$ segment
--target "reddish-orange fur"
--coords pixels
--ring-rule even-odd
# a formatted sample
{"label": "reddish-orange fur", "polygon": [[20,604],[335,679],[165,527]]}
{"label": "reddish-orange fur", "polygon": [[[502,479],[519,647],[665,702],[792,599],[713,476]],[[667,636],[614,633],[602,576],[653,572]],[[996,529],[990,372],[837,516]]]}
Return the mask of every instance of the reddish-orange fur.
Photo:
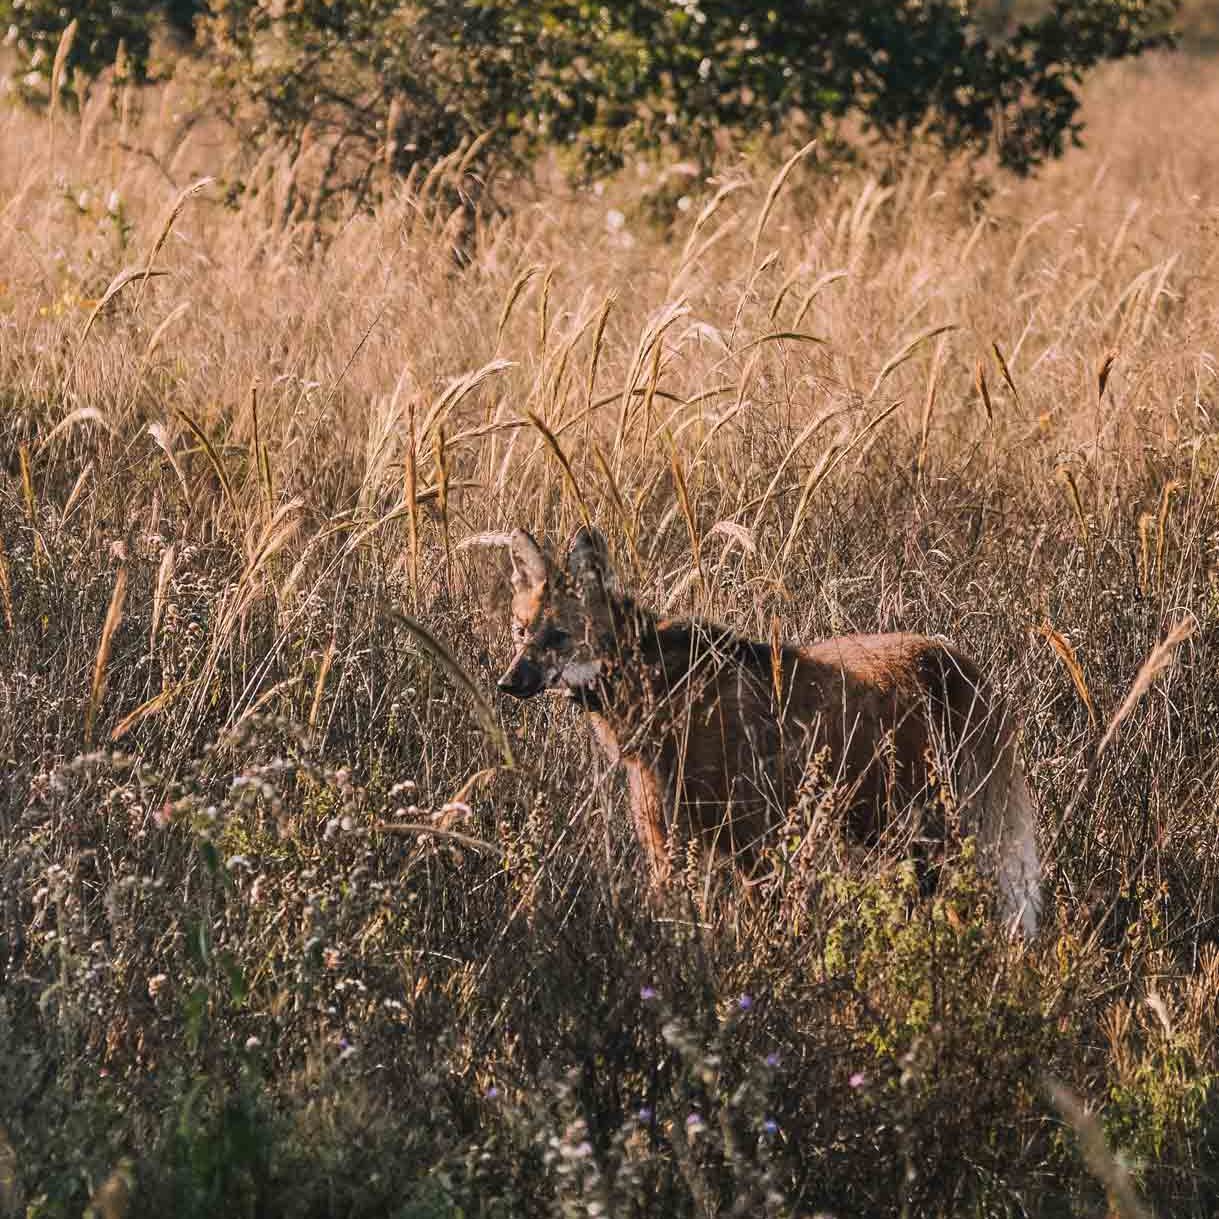
{"label": "reddish-orange fur", "polygon": [[1006,903],[1028,931],[1035,927],[1039,898],[1031,806],[1016,751],[1014,724],[971,660],[946,643],[915,634],[841,636],[812,645],[771,647],[713,625],[660,621],[615,590],[602,539],[583,530],[574,545],[567,573],[553,567],[527,535],[519,535],[520,554],[514,551],[514,611],[521,647],[500,688],[524,698],[545,688],[563,688],[588,711],[596,739],[608,758],[625,766],[635,828],[655,880],[664,881],[675,842],[689,835],[750,870],[767,833],[795,806],[803,784],[817,769],[834,789],[851,838],[867,844],[899,826],[920,855],[960,833],[976,833],[999,879]]}
{"label": "reddish-orange fur", "polygon": [[994,747],[995,722],[983,730],[983,720],[994,712],[974,665],[947,645],[916,635],[849,636],[780,651],[777,683],[770,648],[703,627],[661,623],[643,628],[633,666],[624,657],[614,690],[591,715],[596,738],[607,756],[626,765],[636,828],[655,874],[662,877],[668,866],[668,843],[673,832],[696,835],[707,845],[749,867],[767,830],[792,806],[809,763],[823,747],[828,750],[828,776],[838,783],[851,837],[868,843],[926,791],[932,759],[972,731],[989,771],[1003,751]]}

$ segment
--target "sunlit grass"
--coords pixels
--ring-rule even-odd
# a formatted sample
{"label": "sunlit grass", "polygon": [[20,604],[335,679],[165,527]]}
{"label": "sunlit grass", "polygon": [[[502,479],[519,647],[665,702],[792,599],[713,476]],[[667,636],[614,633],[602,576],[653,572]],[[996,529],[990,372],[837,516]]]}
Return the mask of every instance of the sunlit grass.
{"label": "sunlit grass", "polygon": [[[0,1205],[65,1216],[129,1174],[130,1213],[447,1214],[485,1199],[488,1214],[996,1214],[1100,1212],[1103,1186],[1172,1214],[1212,1215],[1219,1195],[1215,1014],[1219,997],[1216,738],[1216,224],[1218,88],[1198,70],[1162,61],[1108,73],[1091,88],[1089,145],[1028,183],[998,178],[987,195],[962,165],[913,159],[832,170],[814,148],[796,163],[735,166],[657,226],[641,202],[657,171],[632,169],[598,193],[571,189],[547,171],[518,189],[509,213],[454,220],[454,182],[439,175],[323,232],[283,204],[308,167],[236,147],[186,80],[144,97],[128,131],[103,93],[79,117],[6,111],[0,124],[0,753],[8,773],[1,800]],[[909,870],[826,834],[817,851],[775,850],[780,882],[743,901],[707,892],[699,859],[669,909],[648,904],[619,777],[602,770],[574,711],[484,707],[509,651],[506,560],[463,539],[524,525],[560,543],[587,517],[599,524],[649,605],[719,618],[759,638],[905,628],[949,635],[975,655],[1022,713],[1051,901],[1044,936],[1026,951],[995,934],[968,866],[933,903],[913,901]]]}

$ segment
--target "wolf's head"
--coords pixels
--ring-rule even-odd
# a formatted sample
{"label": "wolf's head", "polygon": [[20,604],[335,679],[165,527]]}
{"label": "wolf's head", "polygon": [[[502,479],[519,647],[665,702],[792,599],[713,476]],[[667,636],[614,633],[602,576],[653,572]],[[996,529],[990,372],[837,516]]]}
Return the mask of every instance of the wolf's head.
{"label": "wolf's head", "polygon": [[509,549],[512,565],[512,630],[517,654],[497,684],[500,691],[523,700],[546,690],[562,689],[581,701],[591,702],[616,653],[614,604],[618,594],[604,537],[593,527],[580,528],[571,542],[565,569],[556,566],[526,530],[518,529],[510,536]]}

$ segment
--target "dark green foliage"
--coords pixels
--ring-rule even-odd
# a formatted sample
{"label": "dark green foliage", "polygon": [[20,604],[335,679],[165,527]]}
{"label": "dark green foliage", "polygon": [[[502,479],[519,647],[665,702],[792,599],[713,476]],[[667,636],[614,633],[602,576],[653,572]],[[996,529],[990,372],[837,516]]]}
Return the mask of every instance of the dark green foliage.
{"label": "dark green foliage", "polygon": [[115,63],[122,43],[129,70],[138,78],[145,72],[153,27],[159,13],[156,7],[133,0],[83,0],[69,5],[54,0],[0,0],[0,25],[15,32],[15,45],[22,69],[22,83],[24,96],[45,100],[49,92],[51,70],[61,37],[72,19],[78,23],[67,66],[92,76]]}
{"label": "dark green foliage", "polygon": [[339,190],[366,196],[380,168],[426,167],[484,137],[468,164],[483,171],[496,154],[526,158],[545,144],[572,149],[572,166],[591,174],[618,167],[630,155],[666,149],[709,166],[727,147],[760,138],[802,139],[848,117],[885,141],[906,141],[915,131],[948,149],[995,153],[1001,165],[1023,173],[1057,154],[1079,134],[1077,85],[1089,68],[1163,43],[1177,0],[1057,0],[1036,18],[1007,29],[982,5],[943,0],[892,5],[888,0],[778,0],[766,8],[733,0],[639,0],[617,5],[509,0],[308,0],[281,6],[254,0],[176,0],[164,7],[95,0],[69,8],[53,0],[0,3],[0,18],[15,29],[26,95],[45,98],[56,45],[70,18],[79,21],[69,66],[91,77],[114,62],[121,42],[134,75],[144,74],[156,21],[186,32],[202,14],[223,80],[255,103],[241,114],[249,135],[285,139],[297,155],[307,143],[325,153],[313,172],[319,202]]}
{"label": "dark green foliage", "polygon": [[973,6],[948,0],[901,4],[880,0],[844,5],[832,0],[779,0],[765,7],[722,0],[641,0],[615,5],[438,0],[406,6],[389,0],[338,0],[295,4],[275,18],[256,0],[234,0],[220,8],[211,28],[232,76],[256,98],[264,127],[299,145],[306,128],[332,150],[324,182],[366,190],[374,165],[426,165],[485,134],[490,148],[525,155],[543,144],[570,146],[587,173],[619,166],[629,154],[667,148],[708,165],[728,144],[768,136],[808,135],[828,122],[854,116],[883,140],[905,140],[916,130],[949,150],[993,151],[1003,166],[1023,173],[1060,152],[1079,133],[1077,85],[1087,71],[1102,61],[1134,55],[1163,41],[1175,0],[1058,0],[1038,18],[998,34],[974,20]]}

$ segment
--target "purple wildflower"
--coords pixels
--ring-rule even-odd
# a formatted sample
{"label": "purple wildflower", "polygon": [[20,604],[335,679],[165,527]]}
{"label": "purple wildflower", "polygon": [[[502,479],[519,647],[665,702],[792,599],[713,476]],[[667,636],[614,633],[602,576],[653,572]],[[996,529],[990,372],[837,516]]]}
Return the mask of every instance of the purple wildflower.
{"label": "purple wildflower", "polygon": [[658,997],[658,993],[656,989],[650,986],[643,986],[640,991],[640,999],[646,1002],[654,1000]]}

